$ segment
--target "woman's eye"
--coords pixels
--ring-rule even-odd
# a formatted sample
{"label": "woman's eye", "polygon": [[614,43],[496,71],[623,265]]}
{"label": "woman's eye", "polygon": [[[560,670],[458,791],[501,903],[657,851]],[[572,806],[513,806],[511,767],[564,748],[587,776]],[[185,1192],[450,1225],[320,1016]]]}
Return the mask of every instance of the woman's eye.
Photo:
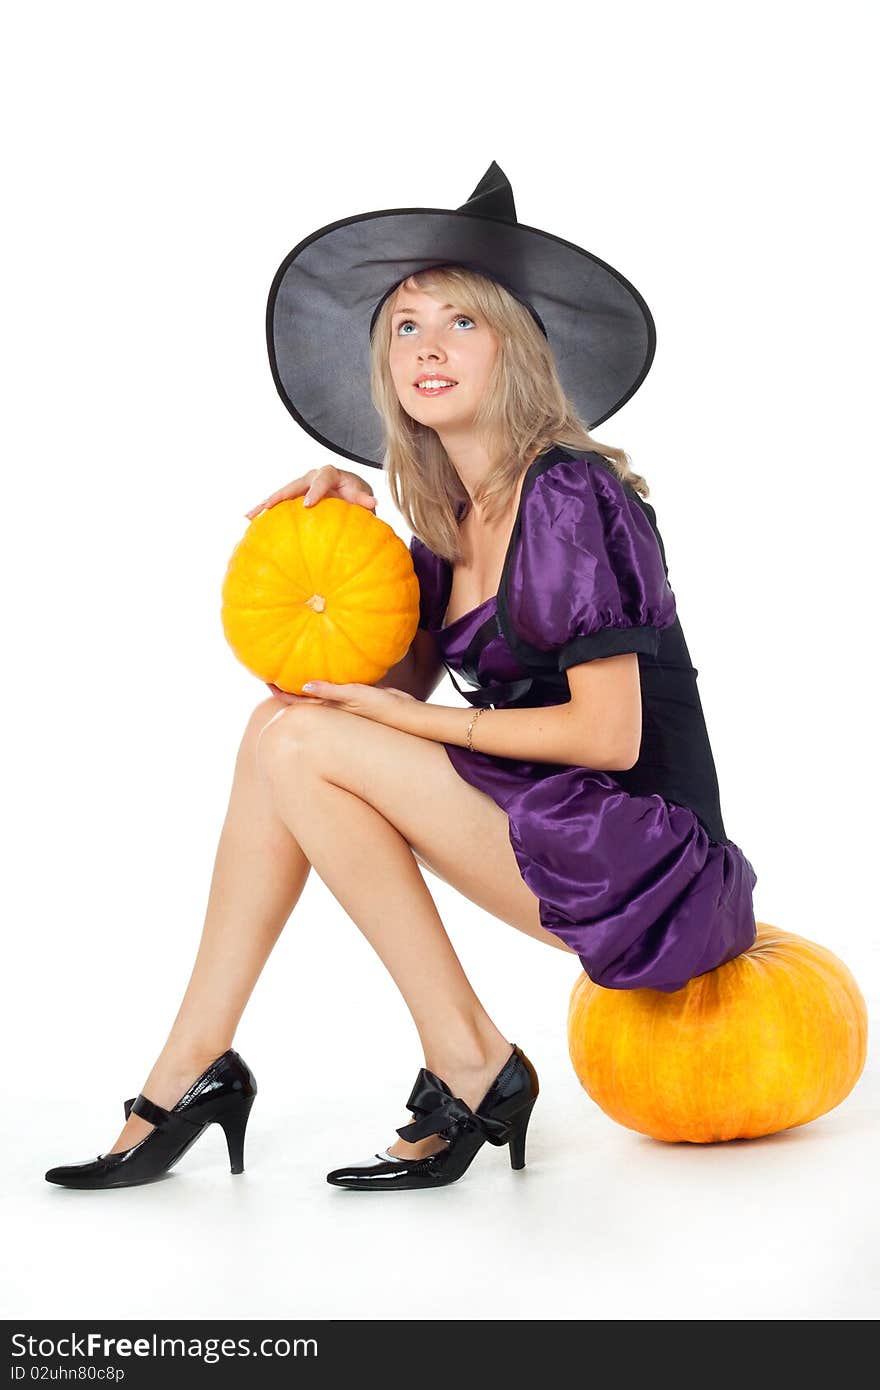
{"label": "woman's eye", "polygon": [[[398,326],[398,335],[403,336],[413,336],[402,332],[405,327],[410,326],[415,327],[414,321],[410,320],[403,320]],[[452,322],[457,323],[464,321],[474,325],[474,321],[468,316],[464,315],[459,315]]]}

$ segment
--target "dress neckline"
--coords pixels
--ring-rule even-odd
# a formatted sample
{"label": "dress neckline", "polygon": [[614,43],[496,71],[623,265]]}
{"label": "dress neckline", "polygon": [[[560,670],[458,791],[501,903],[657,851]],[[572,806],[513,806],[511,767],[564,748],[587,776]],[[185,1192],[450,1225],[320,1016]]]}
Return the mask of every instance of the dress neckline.
{"label": "dress neckline", "polygon": [[[526,496],[532,481],[532,475],[536,476],[548,467],[548,456],[557,454],[560,446],[552,445],[535,457],[524,473],[517,506],[504,556],[499,583],[500,588],[507,570],[511,552],[519,533],[521,516]],[[481,603],[448,623],[441,622],[438,632],[445,633],[480,611],[498,598],[498,589]],[[441,562],[449,579],[449,587],[443,612],[444,619],[448,609],[449,595],[452,585],[451,564],[441,557]],[[551,462],[557,462],[556,457]]]}
{"label": "dress neckline", "polygon": [[477,613],[481,611],[496,600],[498,594],[493,594],[480,604],[456,618],[440,627],[438,631],[445,634],[446,633]]}

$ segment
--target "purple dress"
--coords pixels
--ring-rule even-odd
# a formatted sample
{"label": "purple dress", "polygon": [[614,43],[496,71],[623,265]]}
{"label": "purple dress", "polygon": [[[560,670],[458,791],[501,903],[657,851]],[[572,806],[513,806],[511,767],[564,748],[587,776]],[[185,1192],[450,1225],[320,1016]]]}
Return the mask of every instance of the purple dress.
{"label": "purple dress", "polygon": [[[469,703],[501,709],[545,706],[570,700],[566,669],[581,662],[629,651],[638,652],[642,702],[642,743],[636,766],[613,774],[579,766],[518,760],[443,744],[456,772],[499,804],[508,816],[510,841],[523,879],[539,900],[541,925],[573,947],[590,979],[605,988],[650,988],[670,992],[744,952],[757,937],[752,894],[758,875],[739,847],[724,834],[715,769],[696,683],[669,579],[653,508],[618,477],[604,456],[554,446],[534,460],[525,478],[497,595],[443,628],[452,581],[452,567],[414,536],[410,548],[421,591],[420,626],[431,632],[455,686]],[[474,688],[461,688],[456,671]]]}

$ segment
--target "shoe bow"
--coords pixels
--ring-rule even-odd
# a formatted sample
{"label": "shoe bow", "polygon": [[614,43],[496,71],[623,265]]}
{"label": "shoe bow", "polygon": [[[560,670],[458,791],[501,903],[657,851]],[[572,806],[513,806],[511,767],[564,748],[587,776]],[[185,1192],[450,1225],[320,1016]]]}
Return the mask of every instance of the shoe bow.
{"label": "shoe bow", "polygon": [[447,1085],[428,1068],[421,1068],[406,1107],[417,1116],[416,1120],[396,1130],[400,1137],[411,1143],[437,1133],[451,1142],[467,1131],[477,1131],[488,1142],[499,1146],[508,1142],[511,1128],[509,1123],[475,1113],[461,1098],[455,1097]]}

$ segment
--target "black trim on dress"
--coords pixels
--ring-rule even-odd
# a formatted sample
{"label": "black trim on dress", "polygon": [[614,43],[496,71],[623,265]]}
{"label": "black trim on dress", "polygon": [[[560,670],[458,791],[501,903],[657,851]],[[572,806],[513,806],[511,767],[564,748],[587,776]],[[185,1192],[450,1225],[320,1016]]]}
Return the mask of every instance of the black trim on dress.
{"label": "black trim on dress", "polygon": [[560,671],[564,671],[575,665],[595,659],[632,652],[655,656],[659,647],[659,630],[653,626],[635,626],[627,628],[606,628],[591,634],[575,637],[559,649],[558,662]]}
{"label": "black trim on dress", "polygon": [[479,663],[483,650],[500,632],[496,611],[478,627],[461,658],[461,674],[476,688],[472,691],[465,690],[459,685],[452,668],[447,661],[443,662],[454,688],[472,705],[494,708],[503,703],[506,708],[529,707],[543,703],[547,695],[559,696],[559,702],[571,699],[567,679],[561,675],[554,679],[549,672],[547,678],[523,677],[510,682],[493,682],[486,686],[482,685],[479,673]]}

